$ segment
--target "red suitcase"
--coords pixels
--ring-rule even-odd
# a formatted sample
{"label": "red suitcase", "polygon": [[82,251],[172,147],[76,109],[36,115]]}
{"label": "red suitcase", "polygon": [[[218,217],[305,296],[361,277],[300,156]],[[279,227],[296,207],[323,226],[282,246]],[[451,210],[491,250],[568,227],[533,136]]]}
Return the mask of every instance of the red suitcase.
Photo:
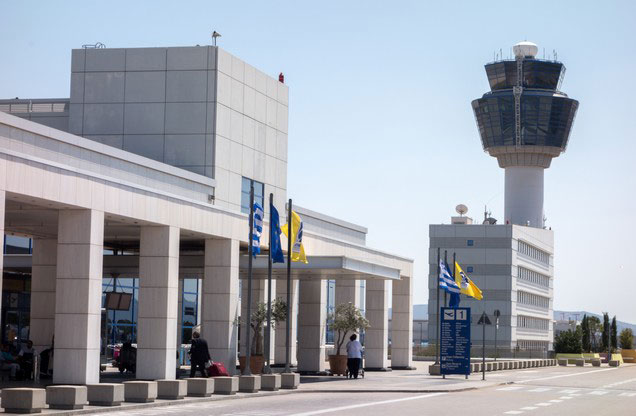
{"label": "red suitcase", "polygon": [[229,376],[230,375],[226,369],[223,363],[219,362],[213,362],[208,369],[208,375],[211,377]]}

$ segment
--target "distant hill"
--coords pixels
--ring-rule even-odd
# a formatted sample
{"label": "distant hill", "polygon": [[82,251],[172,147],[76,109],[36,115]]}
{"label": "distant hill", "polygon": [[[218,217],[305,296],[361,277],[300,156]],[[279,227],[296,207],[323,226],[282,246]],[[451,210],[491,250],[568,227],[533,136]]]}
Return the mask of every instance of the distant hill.
{"label": "distant hill", "polygon": [[[576,320],[580,321],[584,315],[590,316],[594,316],[598,317],[603,322],[603,315],[585,311],[562,311],[554,310],[554,320]],[[619,334],[624,328],[630,328],[636,335],[636,325],[618,320],[617,321],[617,329]],[[610,321],[613,317],[610,313]]]}

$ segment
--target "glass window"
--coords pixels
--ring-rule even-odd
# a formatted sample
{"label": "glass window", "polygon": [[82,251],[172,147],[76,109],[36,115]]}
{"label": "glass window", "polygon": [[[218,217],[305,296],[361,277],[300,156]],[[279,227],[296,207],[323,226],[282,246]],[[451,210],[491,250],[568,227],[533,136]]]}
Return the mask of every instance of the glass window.
{"label": "glass window", "polygon": [[5,238],[4,254],[32,254],[32,242],[31,238],[18,236],[6,235]]}
{"label": "glass window", "polygon": [[474,244],[474,240],[467,240],[467,246],[473,246]]}
{"label": "glass window", "polygon": [[473,271],[473,266],[467,266],[467,271],[468,273],[472,273]]}
{"label": "glass window", "polygon": [[251,185],[253,182],[254,188],[254,201],[259,203],[262,206],[264,206],[264,184],[260,182],[248,178],[242,177],[241,202],[241,212],[249,214],[250,210],[249,204],[250,200],[250,193]]}

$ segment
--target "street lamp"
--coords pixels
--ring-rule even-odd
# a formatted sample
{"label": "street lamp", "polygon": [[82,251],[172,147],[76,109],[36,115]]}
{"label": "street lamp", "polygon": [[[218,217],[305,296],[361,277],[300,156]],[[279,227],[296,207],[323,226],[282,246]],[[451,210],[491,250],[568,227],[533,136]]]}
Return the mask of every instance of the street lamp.
{"label": "street lamp", "polygon": [[495,321],[495,352],[494,359],[496,362],[497,358],[497,342],[498,324],[500,315],[500,311],[498,309],[494,311]]}

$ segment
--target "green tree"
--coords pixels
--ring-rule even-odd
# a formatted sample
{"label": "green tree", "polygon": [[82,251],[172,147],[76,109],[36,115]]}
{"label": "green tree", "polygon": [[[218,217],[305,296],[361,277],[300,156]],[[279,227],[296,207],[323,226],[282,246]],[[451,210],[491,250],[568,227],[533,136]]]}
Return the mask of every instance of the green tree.
{"label": "green tree", "polygon": [[608,313],[605,312],[603,315],[602,339],[602,351],[606,353],[609,349],[610,343],[610,323]]}
{"label": "green tree", "polygon": [[610,335],[611,343],[611,347],[612,351],[616,350],[618,346],[617,335],[617,325],[616,316],[614,316],[611,323],[611,331]]}
{"label": "green tree", "polygon": [[582,337],[582,347],[584,352],[591,352],[591,337],[589,324],[587,315],[584,315],[584,316],[581,323]]}
{"label": "green tree", "polygon": [[591,350],[593,352],[600,352],[599,341],[599,335],[602,331],[602,327],[601,322],[599,318],[595,316],[588,316],[587,319],[587,324],[590,332]]}
{"label": "green tree", "polygon": [[[263,330],[264,326],[267,322],[267,302],[259,302],[256,307],[256,310],[252,312],[250,326],[253,331],[253,335],[251,347],[251,355],[263,355],[264,351],[263,338]],[[285,301],[279,298],[277,298],[272,300],[271,313],[271,322],[269,322],[273,329],[277,323],[285,320],[287,316],[287,305]]]}
{"label": "green tree", "polygon": [[336,347],[336,355],[340,355],[340,351],[348,332],[354,332],[358,330],[365,330],[370,326],[368,321],[362,314],[359,308],[351,303],[344,303],[336,306],[333,313],[329,315],[329,320],[333,322],[332,327],[337,334],[335,343]]}
{"label": "green tree", "polygon": [[632,349],[633,345],[633,333],[632,329],[628,328],[626,328],[621,331],[619,339],[620,341],[620,347],[623,349]]}
{"label": "green tree", "polygon": [[582,352],[582,332],[580,326],[577,326],[576,330],[573,331],[571,330],[564,331],[558,334],[555,338],[554,347],[556,353],[573,353],[578,354]]}

